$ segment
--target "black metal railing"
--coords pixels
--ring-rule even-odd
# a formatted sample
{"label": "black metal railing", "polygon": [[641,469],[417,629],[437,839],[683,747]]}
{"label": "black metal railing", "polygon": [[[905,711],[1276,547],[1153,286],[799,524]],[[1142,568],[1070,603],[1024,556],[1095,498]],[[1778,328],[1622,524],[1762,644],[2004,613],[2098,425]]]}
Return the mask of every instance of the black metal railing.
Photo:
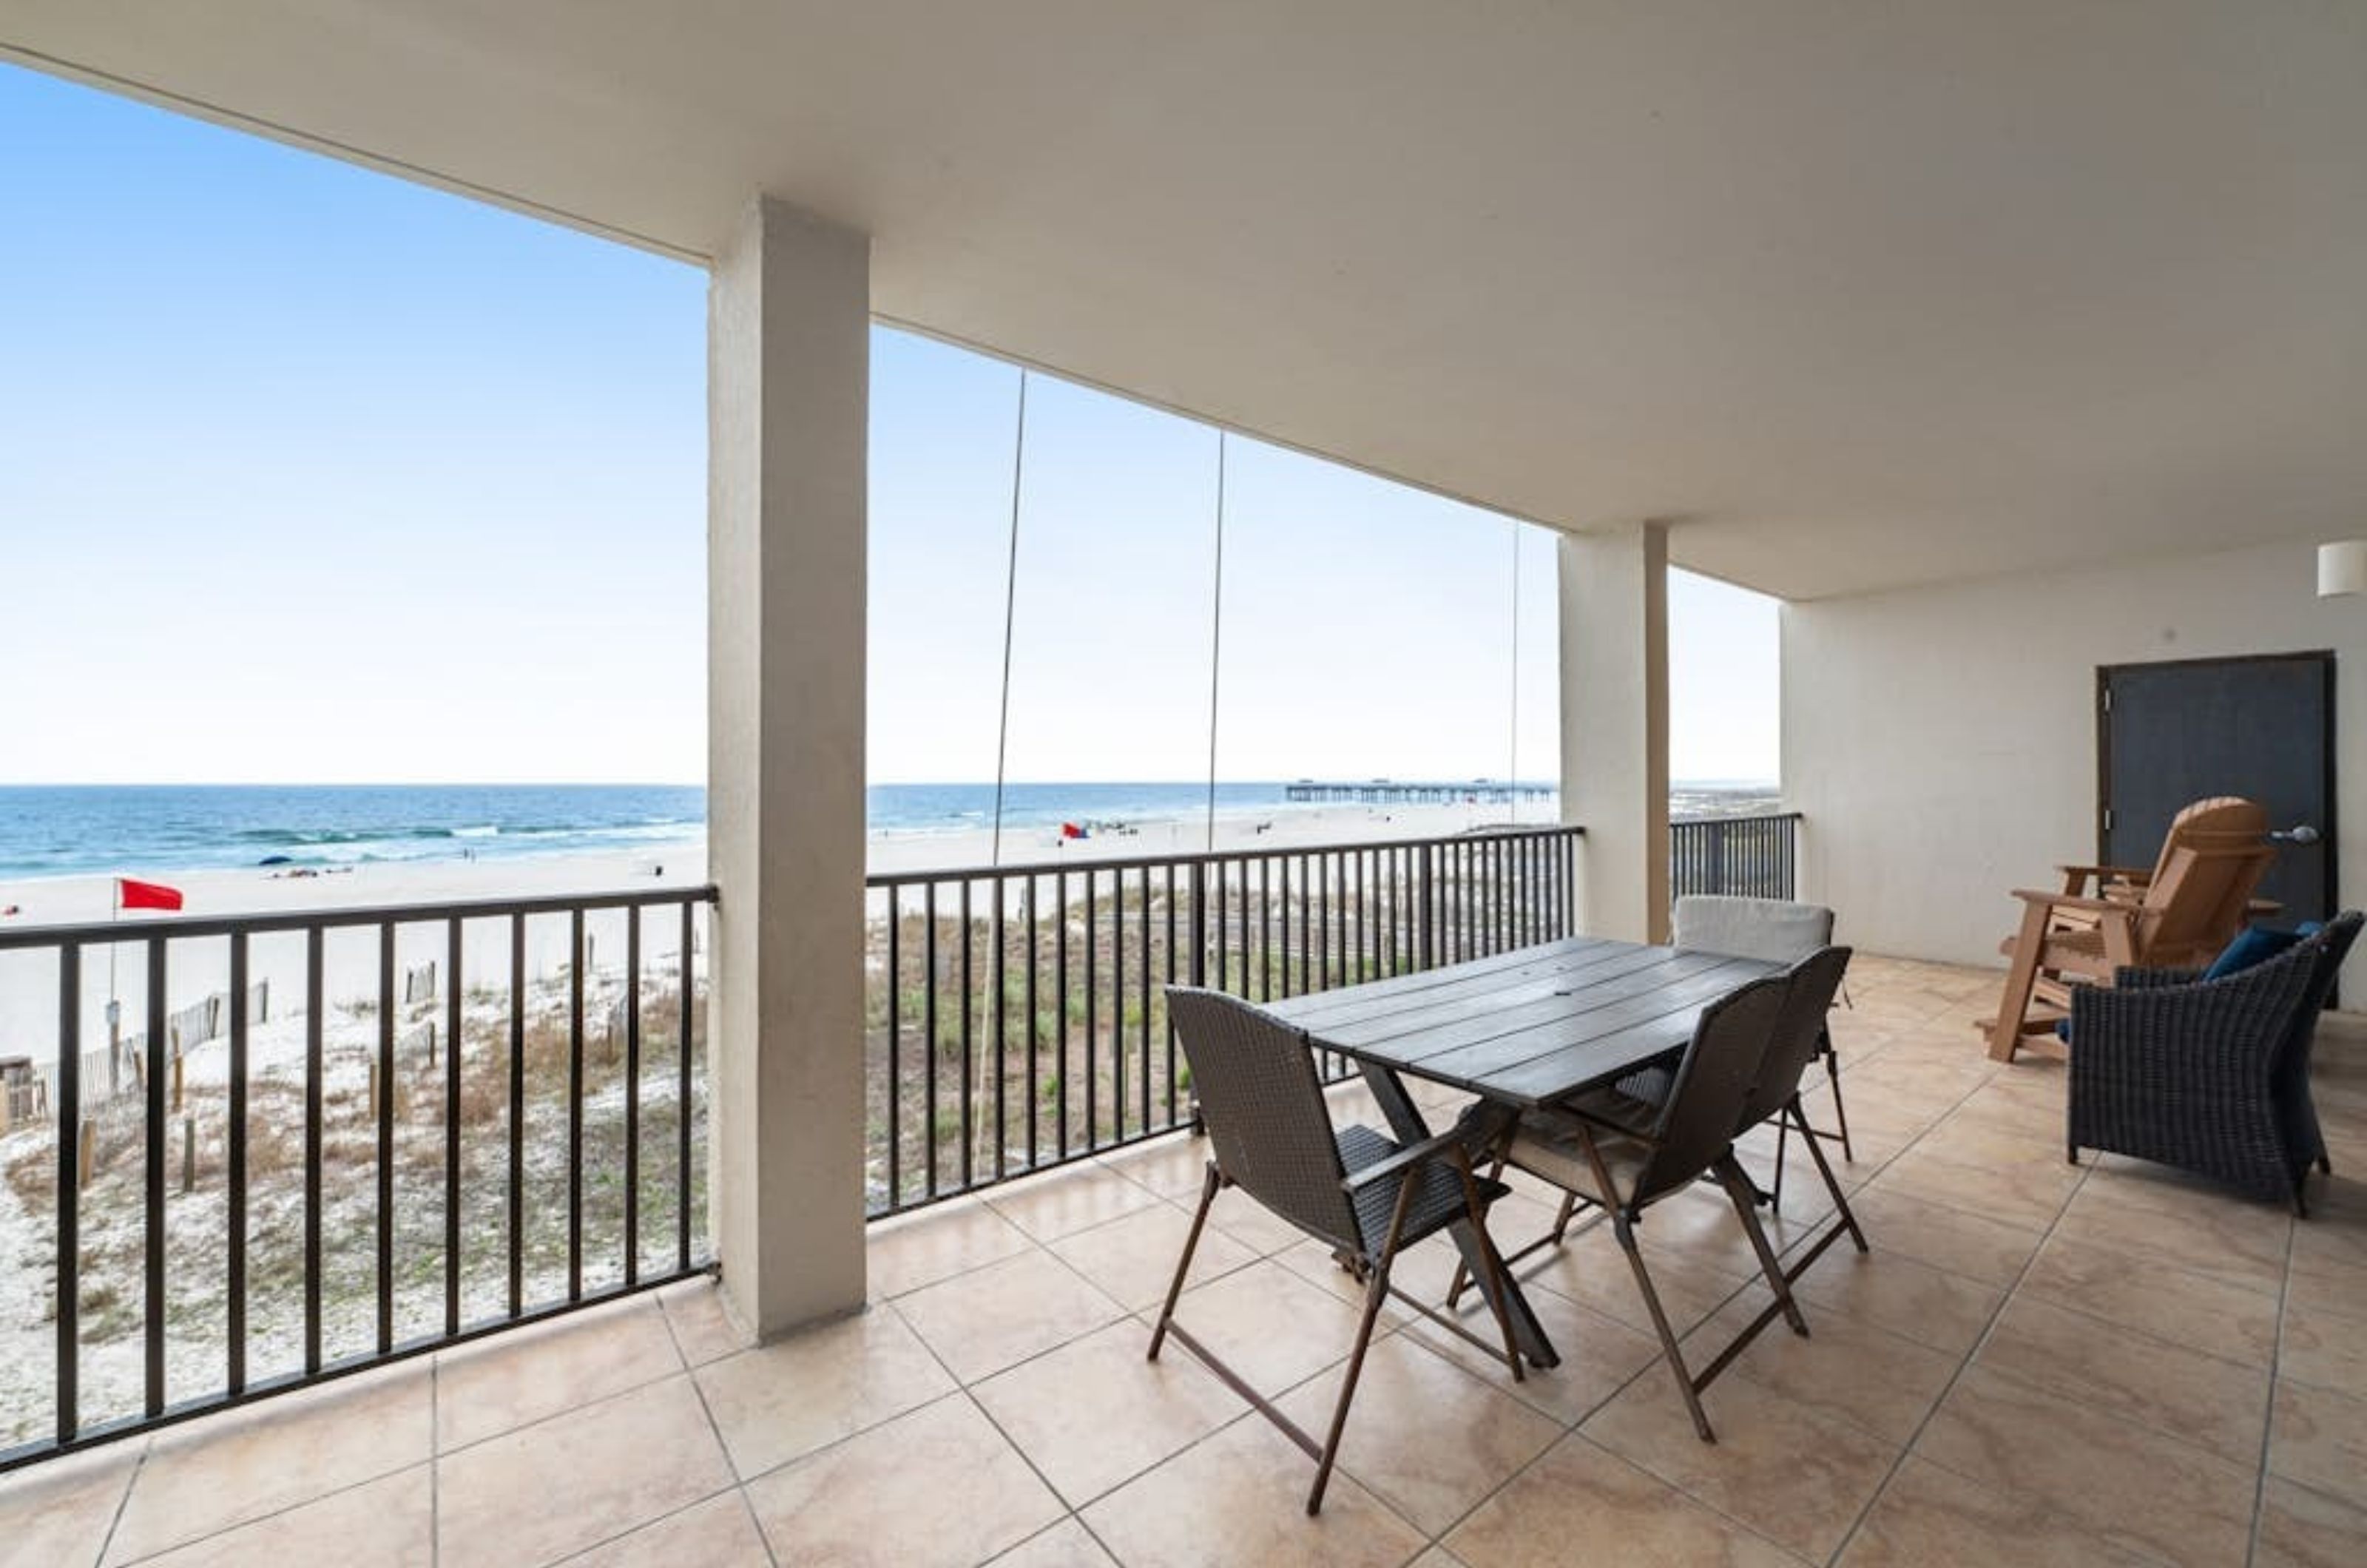
{"label": "black metal railing", "polygon": [[1781,899],[1796,897],[1796,841],[1800,813],[1789,812],[1760,816],[1671,821],[1670,834],[1671,897],[1693,894],[1734,895]]}
{"label": "black metal railing", "polygon": [[0,1201],[52,1222],[51,1325],[9,1325],[0,1468],[393,1359],[694,1273],[706,1265],[704,916],[711,887],[27,929],[0,933],[9,982],[55,985],[57,1032],[40,1125],[17,1125],[0,1144]]}
{"label": "black metal railing", "polygon": [[873,1215],[891,1214],[1169,1131],[1191,1122],[1190,1074],[1165,1025],[1164,984],[1203,984],[1262,1001],[1447,964],[1574,933],[1576,827],[1432,839],[880,874],[868,877],[866,921],[866,1189]]}

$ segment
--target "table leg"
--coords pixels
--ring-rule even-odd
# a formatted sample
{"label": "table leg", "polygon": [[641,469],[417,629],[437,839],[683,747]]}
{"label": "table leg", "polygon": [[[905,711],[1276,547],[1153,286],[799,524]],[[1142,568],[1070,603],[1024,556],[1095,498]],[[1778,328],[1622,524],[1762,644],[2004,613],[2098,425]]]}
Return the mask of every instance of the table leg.
{"label": "table leg", "polygon": [[[1376,1063],[1361,1063],[1360,1069],[1394,1136],[1403,1143],[1417,1142],[1430,1135],[1429,1126],[1395,1072]],[[1558,1356],[1509,1269],[1501,1270],[1506,1294],[1505,1308],[1517,1344],[1530,1365],[1546,1369],[1559,1364]],[[1491,1291],[1490,1280],[1501,1272],[1488,1268],[1482,1248],[1486,1244],[1476,1227],[1467,1221],[1455,1224],[1449,1230],[1468,1273],[1485,1296]]]}

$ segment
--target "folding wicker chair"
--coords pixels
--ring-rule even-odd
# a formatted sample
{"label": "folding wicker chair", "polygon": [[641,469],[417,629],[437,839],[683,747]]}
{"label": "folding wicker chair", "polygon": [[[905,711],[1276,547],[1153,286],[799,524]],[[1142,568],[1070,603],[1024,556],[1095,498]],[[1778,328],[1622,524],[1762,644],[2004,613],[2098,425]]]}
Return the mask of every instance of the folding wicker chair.
{"label": "folding wicker chair", "polygon": [[[1726,896],[1686,896],[1676,900],[1673,912],[1673,944],[1679,948],[1795,964],[1830,944],[1836,917],[1830,908],[1783,900]],[[1824,1061],[1837,1124],[1832,1131],[1809,1127],[1804,1116],[1797,1120],[1805,1134],[1840,1143],[1845,1161],[1854,1161],[1839,1074],[1838,1058],[1824,1016],[1818,1015],[1813,1054]],[[1779,1201],[1789,1126],[1779,1122],[1777,1167],[1771,1201]]]}
{"label": "folding wicker chair", "polygon": [[[1697,1375],[1690,1371],[1637,1244],[1634,1228],[1647,1208],[1708,1173],[1716,1176],[1753,1246],[1779,1311],[1798,1335],[1809,1332],[1756,1214],[1755,1190],[1733,1155],[1732,1143],[1781,1023],[1794,979],[1787,973],[1753,981],[1704,1010],[1693,1037],[1670,1077],[1667,1099],[1655,1110],[1614,1093],[1586,1096],[1566,1108],[1524,1115],[1504,1150],[1505,1161],[1569,1194],[1554,1231],[1512,1255],[1511,1262],[1561,1240],[1577,1204],[1597,1205],[1608,1213],[1698,1434],[1704,1442],[1716,1438],[1697,1396],[1758,1331],[1755,1324]],[[1628,1120],[1648,1111],[1648,1121]]]}
{"label": "folding wicker chair", "polygon": [[[1502,1265],[1485,1232],[1486,1209],[1509,1190],[1476,1175],[1464,1140],[1475,1133],[1468,1122],[1405,1146],[1362,1124],[1334,1131],[1305,1033],[1227,994],[1169,986],[1168,1010],[1189,1063],[1211,1151],[1201,1199],[1149,1348],[1154,1360],[1169,1333],[1318,1462],[1306,1506],[1309,1516],[1319,1512],[1382,1301],[1389,1294],[1507,1364],[1516,1381],[1525,1376],[1504,1302]],[[1175,1321],[1175,1310],[1209,1209],[1220,1190],[1235,1186],[1334,1251],[1365,1284],[1365,1303],[1327,1437],[1319,1445]],[[1490,1274],[1488,1299],[1495,1309],[1502,1343],[1491,1345],[1389,1284],[1390,1269],[1403,1249],[1464,1220],[1477,1227]]]}
{"label": "folding wicker chair", "polygon": [[1793,1127],[1799,1129],[1845,1226],[1863,1252],[1866,1245],[1842,1190],[1806,1117],[1801,1100],[1801,1084],[1811,1062],[1819,1055],[1830,1055],[1826,1017],[1842,983],[1852,951],[1846,946],[1824,946],[1802,958],[1788,971],[1791,987],[1758,1077],[1745,1102],[1738,1134],[1772,1120],[1779,1128],[1777,1163],[1770,1207],[1780,1210],[1785,1134]]}

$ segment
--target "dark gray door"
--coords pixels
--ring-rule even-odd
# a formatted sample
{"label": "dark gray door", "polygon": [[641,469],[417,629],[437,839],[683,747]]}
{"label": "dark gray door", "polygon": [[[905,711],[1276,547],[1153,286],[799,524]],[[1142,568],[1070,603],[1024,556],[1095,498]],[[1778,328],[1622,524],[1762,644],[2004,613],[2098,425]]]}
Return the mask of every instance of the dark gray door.
{"label": "dark gray door", "polygon": [[2105,667],[2099,669],[2100,845],[2107,864],[2151,866],[2174,812],[2195,799],[2235,794],[2261,803],[2277,830],[2308,829],[2282,844],[2259,893],[2284,905],[2278,925],[2325,918],[2336,910],[2333,654],[2316,653]]}

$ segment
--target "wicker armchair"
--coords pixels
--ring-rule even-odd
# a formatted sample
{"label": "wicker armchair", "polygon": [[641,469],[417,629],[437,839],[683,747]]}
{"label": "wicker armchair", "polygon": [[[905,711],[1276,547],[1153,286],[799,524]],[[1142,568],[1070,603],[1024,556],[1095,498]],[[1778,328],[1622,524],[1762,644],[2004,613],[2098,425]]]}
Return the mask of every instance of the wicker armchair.
{"label": "wicker armchair", "polygon": [[2310,1164],[2329,1168],[2309,1089],[2310,1056],[2317,1017],[2363,918],[2350,910],[2284,953],[2236,975],[2207,982],[2192,970],[2121,969],[2112,987],[2081,987],[2073,992],[2067,1151],[2075,1164],[2080,1148],[2110,1151],[2178,1167],[2292,1205],[2305,1215],[2303,1183]]}

